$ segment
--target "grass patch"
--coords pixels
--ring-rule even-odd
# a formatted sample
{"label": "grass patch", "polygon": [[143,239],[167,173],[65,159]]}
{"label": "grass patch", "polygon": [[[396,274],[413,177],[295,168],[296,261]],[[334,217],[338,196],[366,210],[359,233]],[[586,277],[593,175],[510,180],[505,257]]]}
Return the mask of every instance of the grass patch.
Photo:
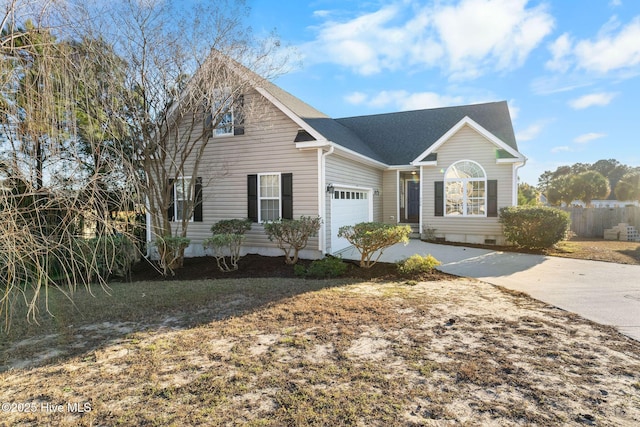
{"label": "grass patch", "polygon": [[[15,369],[0,373],[0,401],[92,402],[92,412],[85,414],[9,413],[2,419],[11,425],[19,424],[72,426],[81,425],[243,425],[254,426],[337,425],[556,425],[591,416],[604,425],[633,425],[640,417],[638,397],[640,346],[622,336],[518,294],[505,293],[489,285],[464,279],[446,282],[388,283],[267,279],[113,284],[110,297],[76,294],[76,309],[31,331],[32,335],[19,335],[33,326],[17,324],[5,341],[4,359],[12,363],[20,352],[30,357],[45,349],[62,350],[58,357],[35,362],[36,369]],[[56,309],[74,308],[61,298]]]}

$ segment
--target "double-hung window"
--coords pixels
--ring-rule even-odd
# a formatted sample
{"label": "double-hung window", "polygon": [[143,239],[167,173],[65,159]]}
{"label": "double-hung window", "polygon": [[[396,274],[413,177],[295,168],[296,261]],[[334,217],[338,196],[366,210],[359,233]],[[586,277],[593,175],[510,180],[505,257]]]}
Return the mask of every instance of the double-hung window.
{"label": "double-hung window", "polygon": [[280,173],[274,173],[272,174],[259,174],[258,179],[259,183],[258,187],[259,217],[259,222],[272,221],[278,220],[282,217],[281,212],[281,200],[280,181],[281,183]]}
{"label": "double-hung window", "polygon": [[[174,183],[174,198],[175,220],[178,221],[182,221],[188,215],[189,207],[189,202],[193,200],[193,188],[191,184],[191,178],[179,178]],[[192,215],[189,216],[188,220],[192,220]]]}
{"label": "double-hung window", "polygon": [[169,179],[170,191],[170,196],[171,202],[167,213],[169,221],[183,221],[183,220],[200,222],[203,220],[202,197],[202,177],[195,178],[189,177],[179,177],[178,179]]}
{"label": "double-hung window", "polygon": [[448,168],[445,174],[445,214],[448,216],[486,216],[487,198],[487,182],[486,175],[482,167],[478,163],[468,160],[464,160],[455,163]]}
{"label": "double-hung window", "polygon": [[293,219],[293,173],[288,173],[273,172],[267,173],[252,174],[247,176],[247,200],[248,202],[247,217],[254,222],[259,222],[276,221],[282,219]]}

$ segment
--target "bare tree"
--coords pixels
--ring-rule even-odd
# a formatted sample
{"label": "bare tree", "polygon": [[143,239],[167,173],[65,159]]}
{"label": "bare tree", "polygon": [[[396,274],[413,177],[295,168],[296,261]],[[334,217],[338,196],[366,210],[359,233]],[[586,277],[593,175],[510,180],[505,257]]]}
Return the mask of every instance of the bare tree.
{"label": "bare tree", "polygon": [[[275,54],[279,45],[274,37],[259,43],[253,40],[250,30],[242,24],[247,12],[242,2],[206,1],[185,12],[172,9],[171,2],[126,0],[111,10],[112,27],[119,32],[106,38],[118,41],[115,49],[127,63],[130,90],[124,100],[131,135],[135,135],[136,154],[143,170],[139,187],[145,195],[151,221],[150,225],[158,251],[160,268],[165,275],[181,266],[191,218],[201,203],[198,196],[202,184],[199,180],[202,156],[215,132],[242,129],[241,120],[254,106],[243,98],[243,94],[263,77],[271,77],[281,70],[286,57]],[[176,194],[186,195],[172,214],[169,210],[177,203]],[[235,126],[228,122],[232,115],[236,121]],[[224,164],[214,166],[224,171]]]}
{"label": "bare tree", "polygon": [[[113,171],[120,169],[125,152],[120,149],[109,156],[96,156],[84,149],[89,142],[95,147],[105,147],[104,141],[115,139],[112,127],[104,125],[112,119],[106,117],[108,96],[90,88],[89,82],[96,81],[95,60],[101,53],[98,43],[75,42],[71,24],[78,21],[65,1],[36,2],[12,1],[4,4],[0,42],[0,229],[0,315],[4,315],[7,326],[16,301],[22,299],[26,301],[29,315],[35,319],[42,307],[41,296],[53,288],[71,295],[79,285],[88,285],[93,282],[105,284],[110,275],[125,273],[135,255],[133,246],[123,233],[129,231],[104,212],[110,209],[120,211],[131,204],[130,191],[111,198],[111,205],[103,203],[106,190],[124,182],[124,174],[115,177]],[[89,141],[90,129],[101,129],[102,138]],[[93,239],[87,239],[87,228],[95,228]],[[100,167],[86,168],[90,158]],[[127,259],[125,266],[118,260]]]}

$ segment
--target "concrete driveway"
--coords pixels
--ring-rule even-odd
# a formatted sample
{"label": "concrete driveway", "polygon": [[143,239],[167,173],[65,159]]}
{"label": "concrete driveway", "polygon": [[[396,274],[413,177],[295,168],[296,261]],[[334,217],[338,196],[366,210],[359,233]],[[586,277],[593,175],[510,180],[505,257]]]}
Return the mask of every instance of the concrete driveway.
{"label": "concrete driveway", "polygon": [[[396,262],[416,253],[422,255],[431,254],[443,263],[439,270],[456,275],[474,278],[510,289],[524,292],[537,299],[602,324],[615,326],[621,333],[640,341],[640,266],[523,254],[427,243],[417,240],[411,240],[407,247],[401,244],[395,245],[385,250],[380,260],[387,262]],[[341,254],[346,259],[359,259],[359,253],[353,248]]]}

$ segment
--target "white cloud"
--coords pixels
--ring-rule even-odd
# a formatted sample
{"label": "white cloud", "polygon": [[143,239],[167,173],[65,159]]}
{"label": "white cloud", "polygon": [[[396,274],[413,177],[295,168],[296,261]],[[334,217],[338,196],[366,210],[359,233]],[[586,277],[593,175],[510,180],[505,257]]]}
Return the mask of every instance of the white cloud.
{"label": "white cloud", "polygon": [[367,98],[366,94],[365,94],[361,92],[352,92],[344,97],[345,101],[351,104],[355,105],[359,105],[365,102]]}
{"label": "white cloud", "polygon": [[602,73],[637,66],[640,62],[640,17],[636,17],[627,25],[623,27],[616,33],[614,31],[618,29],[617,21],[610,22],[598,35],[595,40],[585,40],[576,44],[575,51],[579,67],[585,69]]}
{"label": "white cloud", "polygon": [[434,20],[441,41],[446,50],[451,71],[474,76],[482,73],[487,67],[502,70],[521,66],[529,54],[553,28],[554,22],[543,6],[527,9],[528,0],[465,0],[454,6],[447,6],[436,12]]}
{"label": "white cloud", "polygon": [[584,109],[593,106],[605,106],[609,104],[613,99],[617,95],[614,93],[602,92],[600,93],[596,93],[585,95],[581,97],[571,100],[569,103],[570,106],[575,109]]}
{"label": "white cloud", "polygon": [[346,96],[345,100],[350,103],[356,105],[363,105],[377,109],[390,109],[402,111],[444,107],[448,106],[465,104],[467,101],[463,97],[459,96],[441,95],[433,92],[422,92],[410,93],[404,90],[397,90],[395,91],[382,91],[374,95],[369,96],[361,92],[354,92]]}
{"label": "white cloud", "polygon": [[613,7],[617,7],[622,5],[622,1],[620,0],[611,0],[609,3],[610,6]]}
{"label": "white cloud", "polygon": [[[371,75],[386,70],[394,70],[406,67],[441,67],[457,78],[472,78],[488,72],[509,70],[521,66],[531,52],[552,29],[555,22],[544,6],[527,7],[528,0],[462,0],[455,7],[437,2],[427,5],[414,1],[398,0],[374,12],[363,14],[350,20],[342,22],[327,19],[317,28],[318,34],[316,40],[303,46],[308,60],[318,62],[333,62],[347,67],[362,75]],[[315,14],[321,18],[331,16],[326,10]]]}
{"label": "white cloud", "polygon": [[553,147],[551,150],[552,153],[564,152],[568,152],[572,151],[570,147],[568,146],[555,146],[557,147]]}
{"label": "white cloud", "polygon": [[548,46],[552,57],[546,64],[547,68],[555,71],[566,72],[572,67],[576,70],[582,70],[594,73],[605,74],[616,71],[627,71],[640,66],[640,16],[636,17],[626,25],[622,25],[615,16],[601,27],[597,35],[592,39],[586,39],[574,41],[568,34],[564,34]]}
{"label": "white cloud", "polygon": [[520,130],[516,132],[516,141],[529,141],[535,139],[542,131],[547,123],[541,122],[531,124],[531,125],[524,129]]}
{"label": "white cloud", "polygon": [[584,144],[594,140],[602,138],[607,136],[607,135],[603,133],[599,133],[591,132],[592,133],[587,133],[579,136],[574,139],[574,142],[581,144]]}
{"label": "white cloud", "polygon": [[551,52],[553,58],[545,64],[546,68],[555,71],[566,72],[569,68],[571,64],[569,57],[572,47],[572,42],[568,33],[562,35],[549,45],[549,49]]}

